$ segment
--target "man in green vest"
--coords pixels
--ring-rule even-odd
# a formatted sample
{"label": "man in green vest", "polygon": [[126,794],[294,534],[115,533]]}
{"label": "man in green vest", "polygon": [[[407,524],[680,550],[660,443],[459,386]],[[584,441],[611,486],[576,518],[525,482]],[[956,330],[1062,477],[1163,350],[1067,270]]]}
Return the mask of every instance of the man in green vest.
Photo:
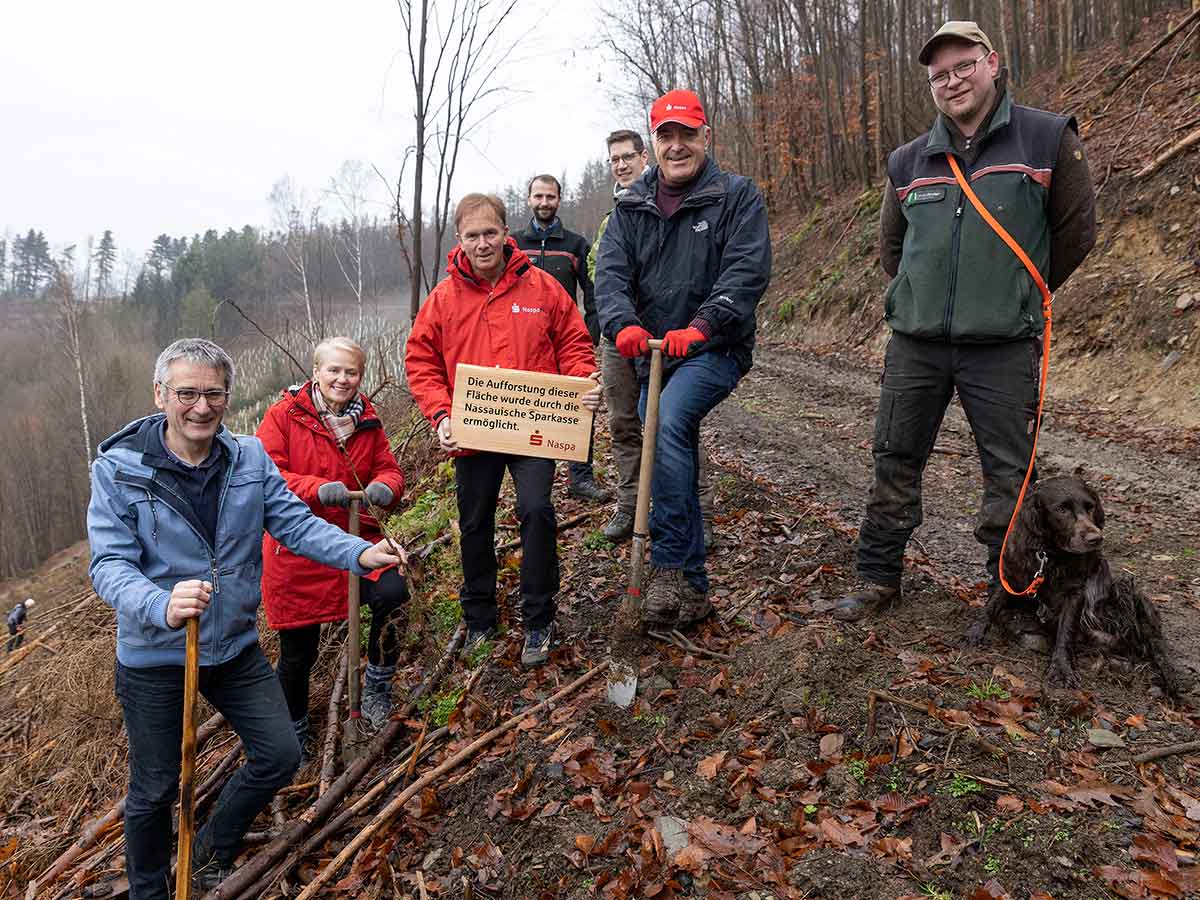
{"label": "man in green vest", "polygon": [[931,131],[891,153],[881,218],[881,265],[892,278],[885,295],[885,317],[893,332],[887,348],[873,444],[874,479],[857,545],[858,584],[833,610],[842,621],[860,620],[869,610],[899,600],[904,546],[922,520],[921,478],[951,396],[957,392],[980,451],[984,490],[974,535],[987,550],[987,571],[994,590],[1002,541],[1032,453],[1038,398],[1043,320],[1041,292],[1028,271],[970,203],[958,185],[946,155],[953,154],[982,203],[1028,254],[1051,291],[1061,287],[1095,243],[1094,191],[1075,119],[1014,104],[1000,60],[987,35],[974,22],[952,21],[940,27],[919,52],[938,114]]}

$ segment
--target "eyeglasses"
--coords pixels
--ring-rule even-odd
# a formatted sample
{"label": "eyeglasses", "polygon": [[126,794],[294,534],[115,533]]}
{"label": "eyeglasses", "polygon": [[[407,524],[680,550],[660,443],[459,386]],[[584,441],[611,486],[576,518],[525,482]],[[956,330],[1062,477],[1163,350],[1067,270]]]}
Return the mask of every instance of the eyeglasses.
{"label": "eyeglasses", "polygon": [[931,87],[942,88],[949,84],[951,73],[959,80],[969,79],[975,72],[979,62],[987,58],[987,54],[976,59],[962,62],[953,66],[949,69],[927,79]]}
{"label": "eyeglasses", "polygon": [[164,383],[163,387],[175,394],[181,405],[188,407],[196,405],[201,397],[205,398],[210,409],[222,408],[227,404],[231,391],[214,389],[203,391],[193,388],[176,389]]}
{"label": "eyeglasses", "polygon": [[612,167],[616,167],[619,163],[623,163],[627,165],[632,165],[637,158],[642,155],[641,152],[632,152],[616,155],[610,157],[610,163]]}

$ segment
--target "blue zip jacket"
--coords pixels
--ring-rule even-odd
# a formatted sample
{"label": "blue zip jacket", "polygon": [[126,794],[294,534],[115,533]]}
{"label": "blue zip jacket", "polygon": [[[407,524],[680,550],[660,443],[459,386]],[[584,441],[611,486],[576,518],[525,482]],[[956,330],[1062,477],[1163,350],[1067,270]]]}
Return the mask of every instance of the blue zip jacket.
{"label": "blue zip jacket", "polygon": [[[771,246],[766,206],[752,179],[723,171],[709,158],[695,185],[673,216],[664,218],[655,201],[660,167],[653,166],[628,188],[618,193],[597,252],[595,296],[602,334],[613,342],[624,327],[639,324],[658,339],[670,330],[687,328],[694,319],[704,319],[712,336],[693,353],[724,352],[733,357],[744,375],[751,368],[756,324],[756,307],[771,280]],[[649,373],[647,359],[635,361],[642,379]],[[682,363],[681,359],[664,359],[667,370]]]}
{"label": "blue zip jacket", "polygon": [[185,628],[169,629],[166,620],[167,601],[175,584],[188,580],[207,580],[214,586],[209,606],[200,618],[200,663],[207,667],[227,661],[258,640],[257,623],[262,567],[262,537],[264,530],[294,552],[329,566],[366,575],[357,558],[370,544],[317,517],[289,489],[258,438],[233,434],[222,425],[215,437],[227,454],[229,462],[219,499],[215,548],[210,542],[186,499],[156,477],[156,469],[142,461],[148,429],[158,429],[165,416],[161,413],[134,421],[102,443],[92,469],[92,491],[87,518],[91,554],[90,575],[97,594],[117,611],[118,633],[117,659],[131,668],[185,664]]}

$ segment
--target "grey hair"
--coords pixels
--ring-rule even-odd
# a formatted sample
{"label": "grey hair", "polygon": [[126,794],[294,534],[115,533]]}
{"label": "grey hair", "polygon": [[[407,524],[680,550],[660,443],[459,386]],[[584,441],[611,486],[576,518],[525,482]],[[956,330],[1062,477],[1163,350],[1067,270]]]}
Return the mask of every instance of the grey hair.
{"label": "grey hair", "polygon": [[220,369],[223,373],[226,390],[232,390],[235,372],[233,361],[221,347],[210,341],[200,338],[184,338],[175,341],[164,349],[159,355],[156,361],[153,376],[155,384],[166,384],[169,374],[169,369],[172,363],[179,360],[216,369]]}

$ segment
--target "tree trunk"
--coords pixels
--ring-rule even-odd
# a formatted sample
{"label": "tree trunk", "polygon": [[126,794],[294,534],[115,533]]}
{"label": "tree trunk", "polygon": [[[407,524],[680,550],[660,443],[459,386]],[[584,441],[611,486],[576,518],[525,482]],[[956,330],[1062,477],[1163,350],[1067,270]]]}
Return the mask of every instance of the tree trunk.
{"label": "tree trunk", "polygon": [[425,86],[426,50],[428,31],[429,0],[420,0],[421,16],[418,48],[417,73],[415,84],[416,105],[414,115],[416,132],[413,210],[410,223],[412,252],[411,265],[410,304],[410,320],[415,320],[419,311],[422,298],[424,281],[422,192],[425,157],[426,129]]}

